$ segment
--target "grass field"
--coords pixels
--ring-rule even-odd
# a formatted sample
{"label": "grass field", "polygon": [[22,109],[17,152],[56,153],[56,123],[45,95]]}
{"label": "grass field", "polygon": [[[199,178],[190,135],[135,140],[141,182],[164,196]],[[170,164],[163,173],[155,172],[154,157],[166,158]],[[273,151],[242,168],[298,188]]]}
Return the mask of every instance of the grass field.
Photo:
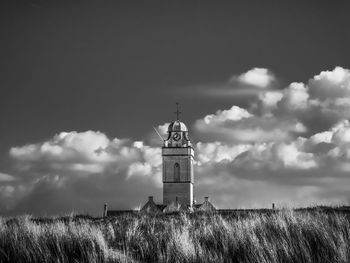
{"label": "grass field", "polygon": [[72,216],[56,218],[37,218],[26,216],[11,218],[0,218],[0,262],[350,262],[350,214],[348,210],[334,209],[285,210],[276,211],[266,210],[238,211],[222,215],[216,214],[180,214],[155,216],[139,215],[123,215],[111,218],[93,218],[85,216]]}

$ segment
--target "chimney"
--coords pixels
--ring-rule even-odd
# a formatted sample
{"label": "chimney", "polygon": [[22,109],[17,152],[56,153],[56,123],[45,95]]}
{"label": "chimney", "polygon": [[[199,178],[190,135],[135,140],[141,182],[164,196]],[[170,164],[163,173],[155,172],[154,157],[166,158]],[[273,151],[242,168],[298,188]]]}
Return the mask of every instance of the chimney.
{"label": "chimney", "polygon": [[153,202],[153,196],[149,196],[148,198],[149,202]]}
{"label": "chimney", "polygon": [[272,203],[272,209],[275,210],[275,203]]}
{"label": "chimney", "polygon": [[176,195],[176,204],[178,201],[178,197]]}
{"label": "chimney", "polygon": [[204,201],[207,202],[209,201],[209,197],[204,197]]}
{"label": "chimney", "polygon": [[103,217],[105,217],[107,216],[107,203],[104,204]]}

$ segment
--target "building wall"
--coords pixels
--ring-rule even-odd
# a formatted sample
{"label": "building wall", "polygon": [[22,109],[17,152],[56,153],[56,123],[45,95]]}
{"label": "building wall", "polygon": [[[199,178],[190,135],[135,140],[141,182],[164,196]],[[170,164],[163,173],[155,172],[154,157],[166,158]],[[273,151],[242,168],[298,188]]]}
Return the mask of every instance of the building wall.
{"label": "building wall", "polygon": [[180,174],[180,182],[192,182],[193,184],[193,160],[191,156],[163,156],[163,182],[175,182],[177,181],[175,177],[174,170],[175,164],[177,163],[179,164]]}
{"label": "building wall", "polygon": [[163,204],[166,205],[176,201],[176,198],[179,203],[182,203],[187,205],[192,206],[193,202],[193,183],[184,182],[182,183],[168,183],[164,182],[163,185]]}
{"label": "building wall", "polygon": [[[167,205],[172,202],[176,201],[176,197],[178,198],[178,202],[188,205],[192,206],[193,202],[193,185],[194,181],[193,170],[193,157],[194,153],[192,147],[163,147],[162,151],[163,161],[163,204]],[[175,166],[177,164],[179,165],[180,175],[178,179],[175,173],[176,171]]]}

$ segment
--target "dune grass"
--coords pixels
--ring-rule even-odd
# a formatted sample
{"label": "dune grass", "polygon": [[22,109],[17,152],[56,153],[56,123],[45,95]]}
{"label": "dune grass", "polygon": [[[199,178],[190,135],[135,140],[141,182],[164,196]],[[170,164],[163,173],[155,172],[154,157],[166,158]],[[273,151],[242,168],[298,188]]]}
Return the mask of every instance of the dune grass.
{"label": "dune grass", "polygon": [[269,212],[253,211],[243,213],[233,212],[225,215],[200,213],[150,216],[151,215],[123,215],[107,218],[96,218],[76,216],[57,218],[36,218],[28,216],[9,218],[0,218],[0,262],[251,262],[350,262],[350,216],[347,212],[315,210],[305,211],[282,210]]}

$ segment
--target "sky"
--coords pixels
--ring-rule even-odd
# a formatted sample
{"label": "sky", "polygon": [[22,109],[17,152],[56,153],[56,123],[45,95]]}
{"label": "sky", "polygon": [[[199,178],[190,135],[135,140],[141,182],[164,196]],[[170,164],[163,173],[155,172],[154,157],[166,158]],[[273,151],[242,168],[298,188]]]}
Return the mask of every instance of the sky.
{"label": "sky", "polygon": [[323,204],[349,204],[350,198],[350,47],[348,1],[210,1],[52,1],[48,0],[18,1],[6,0],[0,3],[0,187],[0,215],[13,215],[26,213],[42,215],[77,213],[101,214],[105,202],[112,209],[136,209],[145,203],[149,195],[153,195],[156,202],[162,202],[161,161],[161,143],[153,130],[154,126],[165,136],[168,124],[175,119],[175,102],[179,102],[182,113],[180,119],[188,126],[195,153],[195,197],[199,203],[207,195],[218,208],[253,208],[270,207],[272,202],[279,206],[303,206]]}

